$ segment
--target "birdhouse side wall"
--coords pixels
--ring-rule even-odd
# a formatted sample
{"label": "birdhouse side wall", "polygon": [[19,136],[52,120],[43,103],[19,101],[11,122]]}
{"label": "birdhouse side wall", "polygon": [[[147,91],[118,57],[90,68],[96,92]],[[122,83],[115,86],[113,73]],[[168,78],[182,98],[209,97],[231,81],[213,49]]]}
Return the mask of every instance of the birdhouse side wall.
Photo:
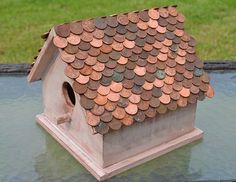
{"label": "birdhouse side wall", "polygon": [[160,115],[153,119],[147,120],[141,123],[136,123],[128,127],[124,127],[118,131],[114,131],[104,135],[103,148],[103,155],[104,161],[103,168],[128,158],[164,143],[170,141],[179,137],[194,130],[195,116],[196,108],[197,104],[192,104],[184,108],[180,108],[175,111],[171,111],[165,114]]}

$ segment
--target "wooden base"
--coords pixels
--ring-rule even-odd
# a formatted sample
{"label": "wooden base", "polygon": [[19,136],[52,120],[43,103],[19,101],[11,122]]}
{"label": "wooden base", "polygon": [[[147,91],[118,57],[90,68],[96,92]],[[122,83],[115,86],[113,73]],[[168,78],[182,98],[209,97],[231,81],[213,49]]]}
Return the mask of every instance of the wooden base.
{"label": "wooden base", "polygon": [[94,163],[86,152],[82,150],[80,146],[68,136],[64,134],[62,130],[56,125],[49,121],[45,115],[41,114],[36,116],[37,122],[63,146],[67,151],[87,169],[97,180],[102,181],[120,173],[136,166],[153,159],[169,152],[175,149],[192,142],[199,139],[203,137],[203,131],[197,128],[196,128],[191,132],[184,135],[173,140],[155,147],[150,149],[124,160],[117,163],[109,166],[105,168],[98,166]]}

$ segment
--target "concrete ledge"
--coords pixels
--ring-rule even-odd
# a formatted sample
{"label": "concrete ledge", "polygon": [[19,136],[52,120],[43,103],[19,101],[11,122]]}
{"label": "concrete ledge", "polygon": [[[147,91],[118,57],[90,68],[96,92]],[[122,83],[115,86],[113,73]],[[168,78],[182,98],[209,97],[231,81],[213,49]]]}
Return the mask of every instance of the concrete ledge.
{"label": "concrete ledge", "polygon": [[[29,72],[31,65],[29,64],[0,64],[0,74],[27,74]],[[236,61],[205,61],[204,64],[204,69],[209,71],[214,70],[236,70]]]}
{"label": "concrete ledge", "polygon": [[78,144],[77,144],[68,136],[64,134],[60,128],[56,125],[50,122],[46,116],[42,114],[36,116],[37,122],[40,125],[51,135],[78,161],[92,174],[100,181],[102,181],[122,172],[129,169],[160,156],[169,152],[175,149],[192,142],[199,139],[203,137],[203,131],[197,128],[196,128],[191,132],[186,134],[171,141],[152,148],[129,158],[109,166],[105,168],[101,168],[101,167],[96,165],[89,157],[86,152],[81,149]]}

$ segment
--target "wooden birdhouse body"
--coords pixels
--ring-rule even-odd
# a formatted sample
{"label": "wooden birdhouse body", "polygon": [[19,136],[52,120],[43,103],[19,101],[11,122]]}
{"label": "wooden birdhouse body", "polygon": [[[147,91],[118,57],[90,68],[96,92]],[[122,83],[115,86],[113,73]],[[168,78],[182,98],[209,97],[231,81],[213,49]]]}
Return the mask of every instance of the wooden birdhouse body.
{"label": "wooden birdhouse body", "polygon": [[182,30],[183,16],[177,13],[175,7],[165,7],[165,8],[145,10],[138,13],[123,14],[68,24],[60,25],[51,29],[31,71],[28,76],[28,81],[42,80],[43,112],[36,117],[39,124],[44,128],[87,169],[99,180],[104,180],[128,169],[143,163],[202,137],[203,133],[200,129],[195,128],[195,116],[197,104],[197,99],[203,100],[205,95],[212,97],[214,92],[209,84],[209,79],[202,69],[203,65],[196,56],[193,48],[195,44],[194,40]]}

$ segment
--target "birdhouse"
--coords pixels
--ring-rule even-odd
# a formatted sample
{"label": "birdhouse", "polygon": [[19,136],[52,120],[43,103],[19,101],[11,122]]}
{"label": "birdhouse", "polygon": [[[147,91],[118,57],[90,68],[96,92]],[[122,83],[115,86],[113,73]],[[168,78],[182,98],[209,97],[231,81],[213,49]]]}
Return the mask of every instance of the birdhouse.
{"label": "birdhouse", "polygon": [[37,57],[28,77],[29,82],[42,80],[43,113],[36,116],[37,122],[89,171],[99,180],[104,180],[133,167],[143,163],[191,142],[201,138],[203,134],[201,130],[195,127],[195,115],[198,100],[203,100],[206,96],[211,97],[215,94],[209,83],[209,77],[203,69],[203,64],[197,56],[195,50],[196,41],[184,31],[184,16],[176,10],[176,6],[163,7],[121,14],[62,24],[54,27],[47,33],[43,35],[45,42]]}

